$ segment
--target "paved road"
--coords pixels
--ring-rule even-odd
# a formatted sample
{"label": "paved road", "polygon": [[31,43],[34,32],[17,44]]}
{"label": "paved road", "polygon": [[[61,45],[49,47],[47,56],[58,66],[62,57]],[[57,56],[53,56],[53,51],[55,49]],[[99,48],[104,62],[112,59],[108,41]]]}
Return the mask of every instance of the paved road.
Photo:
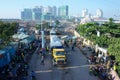
{"label": "paved road", "polygon": [[[67,66],[63,67],[55,67],[52,65],[51,54],[47,53],[45,60],[45,64],[43,66],[41,63],[41,58],[38,54],[34,54],[32,57],[31,61],[30,62],[30,70],[28,71],[34,70],[36,72],[36,76],[37,80],[99,80],[98,78],[94,76],[90,76],[89,73],[89,69],[88,71],[89,66],[86,62],[87,60],[86,58],[81,52],[78,48],[75,48],[75,51],[71,51],[71,48],[66,48],[67,52],[68,50],[67,56],[68,62]],[[67,27],[66,27],[66,28],[70,29]]]}
{"label": "paved road", "polygon": [[41,58],[38,54],[34,54],[30,63],[30,70],[34,70],[36,72],[36,76],[37,80],[99,80],[98,78],[94,76],[90,76],[88,70],[88,66],[90,66],[86,64],[86,60],[87,60],[85,56],[82,54],[78,48],[75,48],[75,51],[71,51],[71,49],[66,49],[70,52],[67,53],[68,65],[65,67],[54,67],[51,62],[51,54],[47,54],[47,55],[45,59],[45,65],[40,64],[40,58]]}

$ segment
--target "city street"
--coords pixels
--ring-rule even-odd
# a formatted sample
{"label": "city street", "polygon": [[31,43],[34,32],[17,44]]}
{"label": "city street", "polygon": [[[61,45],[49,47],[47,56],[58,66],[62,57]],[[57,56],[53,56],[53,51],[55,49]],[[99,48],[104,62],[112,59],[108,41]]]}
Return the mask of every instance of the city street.
{"label": "city street", "polygon": [[120,0],[62,0],[20,0],[18,3],[18,0],[1,0],[0,19],[0,80],[120,80],[120,13],[120,7],[119,9]]}
{"label": "city street", "polygon": [[71,51],[71,49],[67,49],[68,52],[67,55],[68,62],[66,66],[64,67],[59,67],[61,66],[55,67],[53,66],[51,60],[51,54],[48,53],[45,58],[45,62],[44,63],[46,64],[42,65],[41,62],[41,58],[38,54],[34,54],[30,63],[30,70],[34,70],[35,71],[37,80],[99,80],[98,78],[94,76],[90,76],[89,73],[89,65],[86,63],[87,61],[86,57],[82,54],[78,48],[75,48],[75,51]]}
{"label": "city street", "polygon": [[[35,53],[32,58],[30,62],[30,68],[29,72],[30,71],[34,70],[35,71],[37,80],[99,80],[98,77],[93,76],[89,75],[89,65],[87,63],[87,57],[86,59],[85,55],[83,55],[79,48],[76,47],[74,51],[71,50],[71,46],[73,46],[69,44],[70,47],[68,48],[66,48],[67,54],[66,52],[67,56],[67,65],[63,67],[61,66],[53,66],[52,64],[51,53],[47,53],[45,59],[44,64],[45,65],[41,64],[41,56],[37,54],[36,55],[37,51]],[[66,25],[65,28],[66,31],[70,31],[73,30],[72,27],[73,26]],[[66,32],[68,36],[74,35],[69,32]],[[38,49],[39,51],[39,48]]]}

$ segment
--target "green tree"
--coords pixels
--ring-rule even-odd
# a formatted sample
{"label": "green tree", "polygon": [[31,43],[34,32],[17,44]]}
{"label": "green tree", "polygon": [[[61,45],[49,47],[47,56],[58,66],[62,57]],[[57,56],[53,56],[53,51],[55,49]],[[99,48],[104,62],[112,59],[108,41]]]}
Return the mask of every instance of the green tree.
{"label": "green tree", "polygon": [[[84,37],[92,41],[93,42],[95,43],[93,44],[97,44],[101,47],[105,47],[109,50],[108,51],[110,54],[115,56],[117,62],[118,61],[120,64],[120,35],[119,37],[120,33],[120,24],[118,24],[114,23],[112,18],[110,18],[108,23],[107,21],[104,25],[100,26],[97,25],[93,23],[89,23],[80,25],[75,29],[80,33],[80,35],[88,34],[90,35]],[[96,29],[100,31],[100,35],[102,36],[98,37],[97,37],[96,33]],[[118,72],[120,76],[120,66],[118,66]],[[108,33],[112,36],[110,37],[106,36],[105,34],[107,34]],[[118,35],[118,37],[115,36]]]}
{"label": "green tree", "polygon": [[56,26],[60,24],[59,20],[56,20],[55,22]]}
{"label": "green tree", "polygon": [[111,28],[115,28],[115,25],[113,21],[115,20],[113,18],[109,18],[108,27]]}
{"label": "green tree", "polygon": [[[45,29],[49,29],[49,23],[48,22],[44,22],[42,25],[42,29],[44,30]],[[41,24],[36,24],[36,29],[40,29],[41,31]]]}
{"label": "green tree", "polygon": [[[0,39],[2,39],[3,40],[5,44],[2,44],[4,45],[9,42],[11,37],[16,31],[18,27],[18,23],[5,23],[1,21],[0,22]],[[1,46],[2,46],[3,45],[1,45]]]}

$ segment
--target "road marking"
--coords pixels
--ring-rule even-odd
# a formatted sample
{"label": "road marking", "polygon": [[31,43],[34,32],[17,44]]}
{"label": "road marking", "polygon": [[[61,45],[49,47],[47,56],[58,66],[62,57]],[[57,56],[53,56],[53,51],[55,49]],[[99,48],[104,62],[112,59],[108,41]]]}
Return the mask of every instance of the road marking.
{"label": "road marking", "polygon": [[[66,54],[71,54],[71,52],[67,52]],[[49,53],[47,54],[51,54],[53,53]]]}
{"label": "road marking", "polygon": [[[84,67],[88,67],[92,65],[83,65],[81,66],[76,66],[64,67],[58,67],[55,69],[59,70],[70,69],[74,69]],[[53,71],[54,70],[39,70],[34,72],[38,73],[49,73]]]}
{"label": "road marking", "polygon": [[91,65],[83,65],[81,66],[76,66],[64,67],[59,67],[56,69],[71,69],[83,67],[89,67]]}
{"label": "road marking", "polygon": [[42,70],[40,71],[35,71],[35,73],[45,73],[52,72],[52,70],[43,70],[45,71]]}

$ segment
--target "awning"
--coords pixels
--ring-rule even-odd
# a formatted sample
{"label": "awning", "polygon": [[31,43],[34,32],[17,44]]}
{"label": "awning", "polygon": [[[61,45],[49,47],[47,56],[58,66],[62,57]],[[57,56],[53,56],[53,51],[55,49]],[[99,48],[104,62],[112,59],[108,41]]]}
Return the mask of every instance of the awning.
{"label": "awning", "polygon": [[22,43],[28,43],[32,42],[32,40],[27,38],[20,41]]}
{"label": "awning", "polygon": [[17,39],[23,39],[28,37],[30,36],[24,33],[19,33],[21,34],[16,34],[12,36],[12,38]]}
{"label": "awning", "polygon": [[64,39],[68,37],[67,34],[66,36],[62,36],[61,39]]}

